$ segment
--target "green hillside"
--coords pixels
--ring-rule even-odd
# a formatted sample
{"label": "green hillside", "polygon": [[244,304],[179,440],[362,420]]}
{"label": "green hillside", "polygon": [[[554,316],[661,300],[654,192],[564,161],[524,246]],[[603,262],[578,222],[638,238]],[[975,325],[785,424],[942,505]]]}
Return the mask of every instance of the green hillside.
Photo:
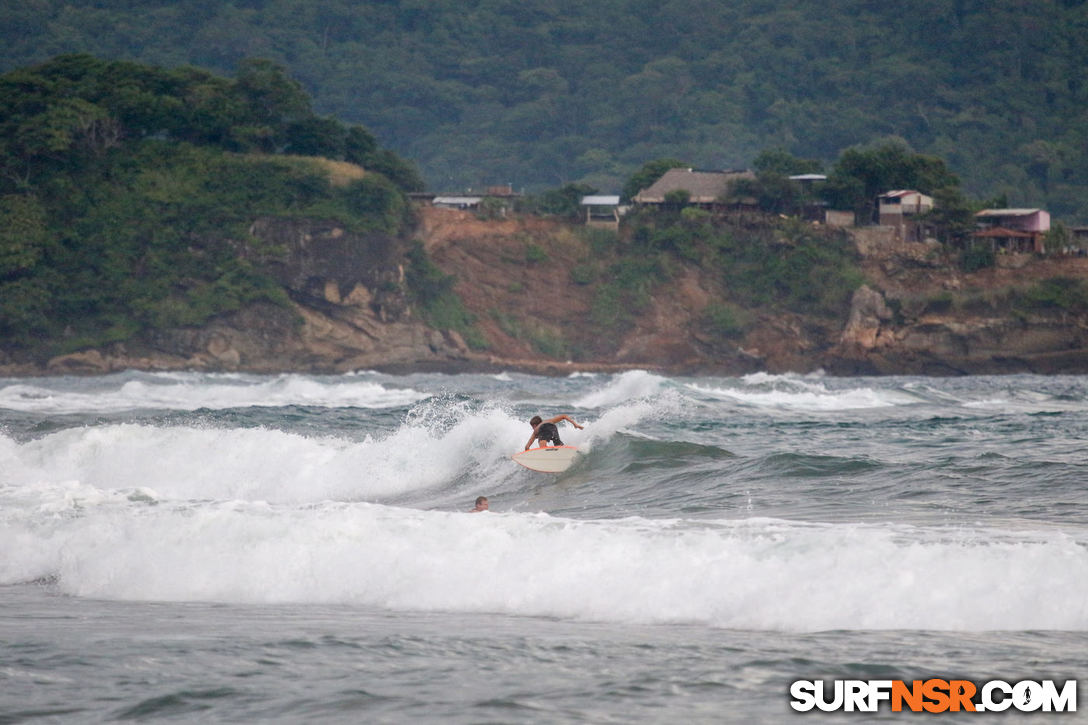
{"label": "green hillside", "polygon": [[278,67],[262,60],[244,64],[235,80],[192,68],[166,69],[76,55],[0,75],[0,341],[6,351],[47,355],[128,339],[144,330],[201,324],[214,315],[258,301],[286,303],[286,291],[261,269],[283,253],[248,234],[249,225],[258,217],[332,218],[364,238],[387,239],[400,235],[410,218],[405,192],[421,185],[412,167],[379,146],[365,129],[317,117],[305,92]]}
{"label": "green hillside", "polygon": [[171,67],[190,64],[233,75],[244,58],[262,57],[281,63],[313,98],[316,113],[369,128],[382,143],[418,163],[429,189],[441,190],[504,183],[534,191],[580,181],[602,190],[614,190],[648,159],[672,157],[706,168],[747,167],[761,150],[778,148],[829,165],[845,149],[898,136],[915,151],[942,157],[975,198],[1005,196],[1013,206],[1044,206],[1065,223],[1088,223],[1088,4],[1081,0],[929,0],[904,5],[843,0],[805,3],[609,0],[587,3],[563,0],[384,0],[380,2],[275,0],[102,2],[98,0],[32,0],[6,7],[0,47],[0,71],[40,62],[61,53],[84,52]]}

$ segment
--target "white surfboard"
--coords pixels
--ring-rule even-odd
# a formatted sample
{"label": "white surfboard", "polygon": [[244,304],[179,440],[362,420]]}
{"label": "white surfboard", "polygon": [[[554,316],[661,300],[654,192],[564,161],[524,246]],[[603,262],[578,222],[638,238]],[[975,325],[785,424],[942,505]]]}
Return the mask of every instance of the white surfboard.
{"label": "white surfboard", "polygon": [[578,449],[573,446],[554,446],[556,447],[533,448],[512,455],[514,461],[534,471],[549,473],[559,473],[565,471],[571,466],[578,455]]}

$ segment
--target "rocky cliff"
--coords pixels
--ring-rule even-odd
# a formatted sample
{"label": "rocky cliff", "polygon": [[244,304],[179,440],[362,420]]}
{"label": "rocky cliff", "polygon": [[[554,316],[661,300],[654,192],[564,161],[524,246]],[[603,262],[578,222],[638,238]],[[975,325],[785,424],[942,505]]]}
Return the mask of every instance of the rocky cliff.
{"label": "rocky cliff", "polygon": [[640,367],[679,373],[805,372],[820,369],[836,374],[936,374],[1088,371],[1088,318],[1060,309],[1025,310],[1014,307],[1010,290],[1054,277],[1088,279],[1088,259],[999,258],[999,266],[964,275],[938,244],[898,243],[880,230],[858,230],[854,236],[867,283],[855,292],[848,314],[836,320],[756,309],[742,334],[724,337],[707,328],[705,312],[722,295],[721,283],[694,264],[680,263],[668,283],[655,287],[649,302],[617,339],[602,340],[598,329],[587,323],[593,308],[594,284],[578,283],[577,267],[598,252],[570,225],[535,217],[484,221],[467,212],[422,208],[416,233],[433,263],[456,278],[455,291],[473,314],[484,345],[474,351],[456,332],[428,328],[405,290],[405,241],[376,234],[357,234],[331,222],[261,219],[249,230],[262,249],[280,250],[266,259],[244,248],[251,260],[283,285],[291,300],[285,307],[264,303],[216,318],[204,327],[160,330],[122,344],[56,357],[44,365],[17,364],[0,356],[0,374],[98,374],[125,369],[335,373],[360,369],[523,370],[547,374]]}
{"label": "rocky cliff", "polygon": [[380,234],[354,234],[336,223],[314,220],[260,219],[248,230],[257,243],[250,247],[277,252],[263,256],[244,246],[240,252],[284,286],[291,302],[285,306],[263,303],[215,318],[202,327],[155,330],[127,342],[56,357],[44,365],[0,363],[0,372],[7,374],[96,374],[128,369],[274,372],[295,371],[330,373],[380,367],[456,364],[468,351],[458,334],[430,329],[414,313],[404,288],[403,242]]}
{"label": "rocky cliff", "polygon": [[943,374],[1035,372],[1040,373],[1088,373],[1088,317],[1081,311],[1046,304],[1020,305],[1021,293],[1049,280],[1088,281],[1088,257],[1036,257],[1032,255],[997,255],[997,265],[969,274],[963,273],[940,245],[896,242],[880,229],[861,229],[854,233],[868,284],[855,292],[849,317],[839,342],[823,365],[828,371],[840,373]]}

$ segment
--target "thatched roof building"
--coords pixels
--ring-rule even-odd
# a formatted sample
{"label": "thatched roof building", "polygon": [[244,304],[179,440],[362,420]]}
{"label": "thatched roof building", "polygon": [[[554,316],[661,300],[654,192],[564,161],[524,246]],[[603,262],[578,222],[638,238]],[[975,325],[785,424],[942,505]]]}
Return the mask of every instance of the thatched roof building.
{"label": "thatched roof building", "polygon": [[688,168],[672,168],[650,186],[640,191],[633,199],[636,204],[664,204],[667,194],[677,191],[686,191],[689,195],[689,204],[720,204],[727,196],[733,183],[742,179],[755,179],[755,174],[749,170],[713,171],[701,171]]}

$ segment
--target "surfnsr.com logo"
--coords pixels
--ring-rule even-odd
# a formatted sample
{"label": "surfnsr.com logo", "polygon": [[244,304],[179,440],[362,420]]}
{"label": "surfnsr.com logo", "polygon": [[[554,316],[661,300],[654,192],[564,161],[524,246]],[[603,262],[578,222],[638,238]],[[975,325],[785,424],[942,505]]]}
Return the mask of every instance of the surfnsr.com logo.
{"label": "surfnsr.com logo", "polygon": [[875,712],[886,706],[893,712],[907,711],[936,713],[951,712],[1000,712],[1010,710],[1025,712],[1075,712],[1077,708],[1077,680],[1066,680],[1060,687],[1054,680],[1007,682],[995,679],[978,685],[968,680],[927,679],[908,682],[900,680],[834,680],[831,684],[818,680],[797,680],[790,686],[791,706],[796,711],[806,712],[816,709],[822,711]]}

